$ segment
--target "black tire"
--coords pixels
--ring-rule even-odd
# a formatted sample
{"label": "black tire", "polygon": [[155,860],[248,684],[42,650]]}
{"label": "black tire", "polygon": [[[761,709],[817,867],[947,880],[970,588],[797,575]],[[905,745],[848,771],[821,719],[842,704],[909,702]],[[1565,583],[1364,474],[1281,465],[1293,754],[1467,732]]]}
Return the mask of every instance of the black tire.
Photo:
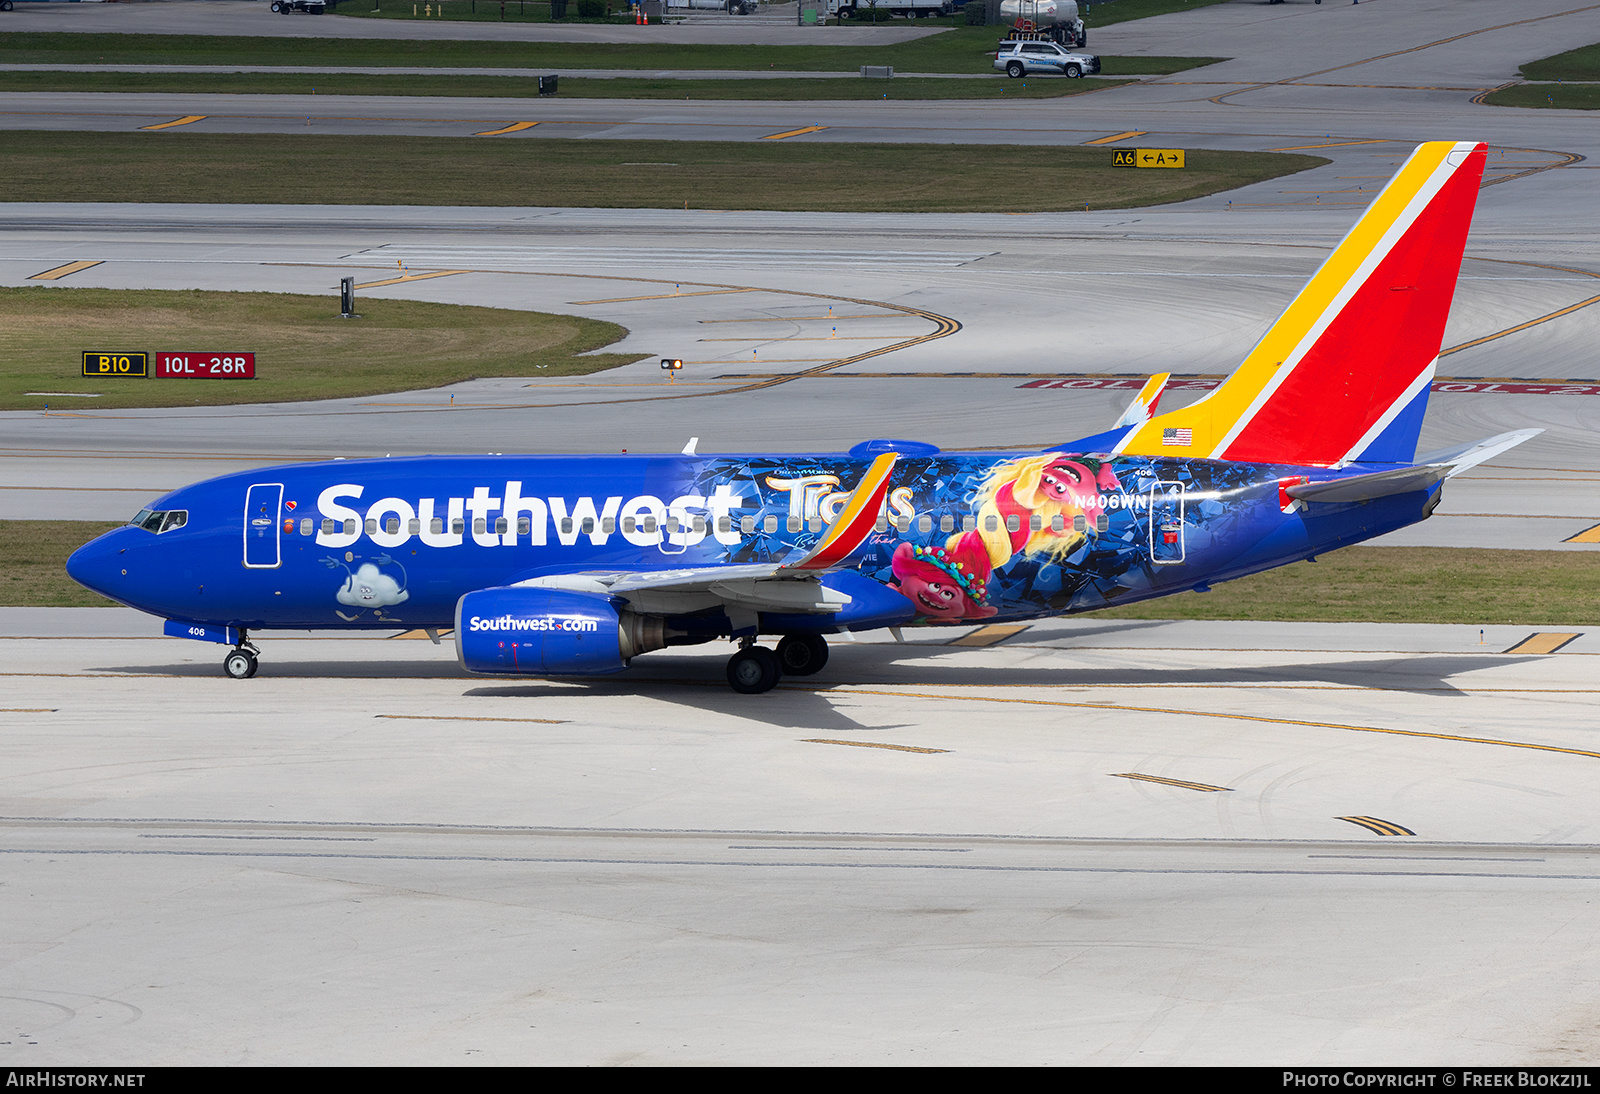
{"label": "black tire", "polygon": [[257,658],[247,650],[241,649],[234,649],[225,658],[223,666],[226,675],[234,679],[248,679],[254,676],[258,668]]}
{"label": "black tire", "polygon": [[733,690],[742,694],[759,694],[772,690],[781,676],[777,657],[771,650],[760,646],[750,646],[735,653],[730,659],[727,666],[727,679]]}
{"label": "black tire", "polygon": [[827,664],[829,650],[826,640],[821,635],[793,634],[784,637],[777,646],[776,654],[783,675],[800,676],[814,675]]}
{"label": "black tire", "polygon": [[851,7],[841,7],[837,13],[837,17],[841,22],[846,21],[854,17],[855,13],[855,9]]}
{"label": "black tire", "polygon": [[1026,71],[1022,62],[1018,61],[1010,61],[1006,67],[1006,72],[1009,78],[1019,78],[1024,76]]}
{"label": "black tire", "polygon": [[281,11],[281,5],[278,0],[272,0],[270,7],[271,12],[278,13]]}
{"label": "black tire", "polygon": [[1081,66],[1075,63],[1069,63],[1064,68],[1064,75],[1069,78],[1081,78],[1083,74]]}

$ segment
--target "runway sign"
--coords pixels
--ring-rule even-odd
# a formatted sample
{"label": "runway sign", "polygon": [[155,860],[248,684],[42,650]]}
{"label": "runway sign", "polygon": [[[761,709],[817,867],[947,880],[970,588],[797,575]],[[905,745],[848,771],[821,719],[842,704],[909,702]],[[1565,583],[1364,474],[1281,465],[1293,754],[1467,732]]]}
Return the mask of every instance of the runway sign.
{"label": "runway sign", "polygon": [[242,379],[255,377],[255,361],[253,353],[165,352],[157,354],[156,373],[157,378],[197,378]]}
{"label": "runway sign", "polygon": [[83,351],[83,377],[117,377],[142,378],[148,376],[149,357],[147,353],[112,353],[89,351]]}

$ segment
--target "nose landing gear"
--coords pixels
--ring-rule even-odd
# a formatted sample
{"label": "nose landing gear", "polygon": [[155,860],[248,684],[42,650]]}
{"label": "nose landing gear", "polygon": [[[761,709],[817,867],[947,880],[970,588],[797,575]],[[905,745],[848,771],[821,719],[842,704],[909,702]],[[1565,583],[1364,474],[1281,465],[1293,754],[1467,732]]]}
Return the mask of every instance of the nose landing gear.
{"label": "nose landing gear", "polygon": [[240,644],[225,657],[223,664],[224,672],[233,679],[247,679],[253,677],[258,669],[259,650],[249,642],[242,630],[240,636]]}
{"label": "nose landing gear", "polygon": [[827,641],[819,635],[786,635],[778,644],[776,653],[749,640],[730,659],[727,666],[727,679],[733,690],[742,694],[757,694],[772,690],[784,674],[799,676],[814,674],[826,664],[828,653]]}

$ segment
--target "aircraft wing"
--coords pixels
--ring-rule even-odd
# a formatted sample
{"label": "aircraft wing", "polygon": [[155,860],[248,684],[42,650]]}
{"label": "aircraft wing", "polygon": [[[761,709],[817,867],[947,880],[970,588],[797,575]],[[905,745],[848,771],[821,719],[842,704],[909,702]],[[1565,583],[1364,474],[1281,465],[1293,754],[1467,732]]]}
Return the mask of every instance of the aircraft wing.
{"label": "aircraft wing", "polygon": [[1498,436],[1425,455],[1415,465],[1367,474],[1284,486],[1283,492],[1295,499],[1311,502],[1333,503],[1358,501],[1429,489],[1436,484],[1475,466],[1541,433],[1541,428],[1504,433]]}
{"label": "aircraft wing", "polygon": [[591,571],[541,576],[518,584],[529,586],[604,593],[624,599],[638,612],[687,612],[721,605],[733,611],[760,612],[836,613],[852,602],[850,595],[823,586],[818,577],[845,564],[873,532],[898,454],[885,452],[872,462],[841,512],[822,539],[804,555],[778,563],[680,568],[649,571]]}

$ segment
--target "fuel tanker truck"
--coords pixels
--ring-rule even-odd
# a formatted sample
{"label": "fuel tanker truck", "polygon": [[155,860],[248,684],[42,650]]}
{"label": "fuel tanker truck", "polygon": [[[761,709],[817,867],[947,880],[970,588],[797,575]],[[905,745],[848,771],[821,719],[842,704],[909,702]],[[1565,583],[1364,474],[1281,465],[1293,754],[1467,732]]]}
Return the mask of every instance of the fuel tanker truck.
{"label": "fuel tanker truck", "polygon": [[1000,11],[1002,19],[1012,22],[1012,27],[1006,36],[1007,40],[1051,40],[1065,46],[1083,46],[1086,42],[1086,31],[1076,0],[1002,0]]}

